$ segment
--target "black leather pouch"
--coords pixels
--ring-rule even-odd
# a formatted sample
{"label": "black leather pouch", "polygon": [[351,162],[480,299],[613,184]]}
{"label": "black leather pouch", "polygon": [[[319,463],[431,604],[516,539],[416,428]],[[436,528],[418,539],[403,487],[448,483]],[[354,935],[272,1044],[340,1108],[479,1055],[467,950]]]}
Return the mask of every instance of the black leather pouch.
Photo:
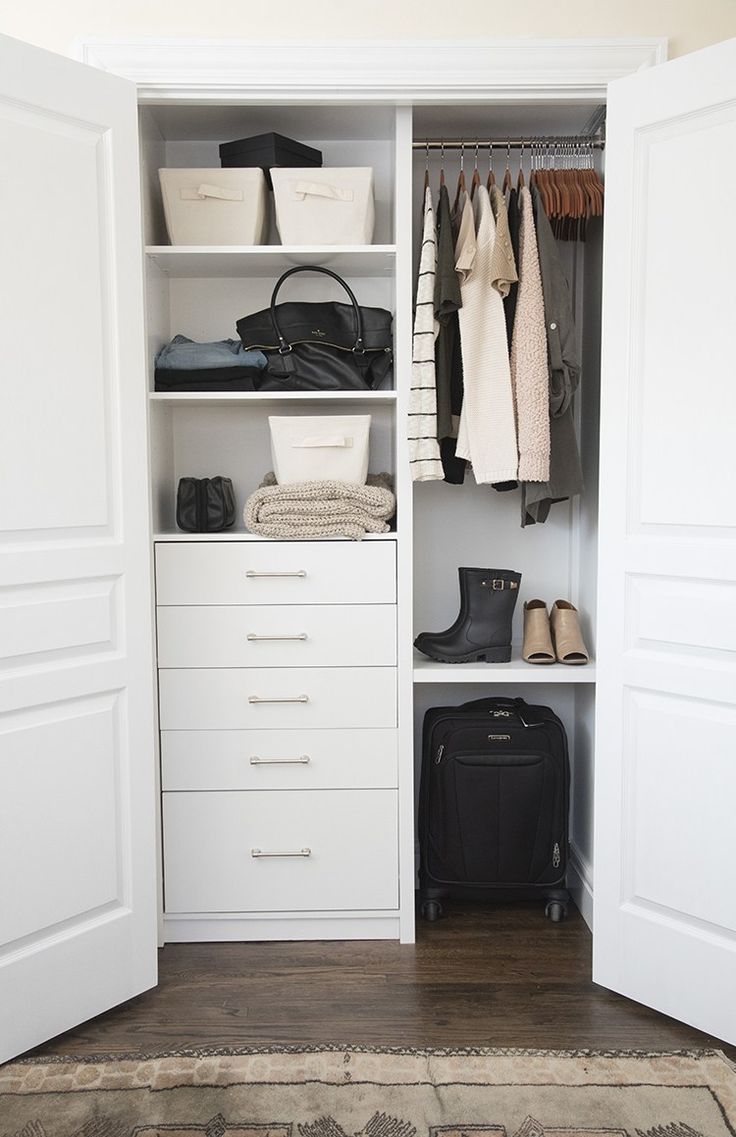
{"label": "black leather pouch", "polygon": [[231,527],[235,520],[235,498],[232,480],[226,477],[218,476],[211,478],[182,477],[178,483],[176,515],[177,524],[180,529],[187,532],[215,532]]}

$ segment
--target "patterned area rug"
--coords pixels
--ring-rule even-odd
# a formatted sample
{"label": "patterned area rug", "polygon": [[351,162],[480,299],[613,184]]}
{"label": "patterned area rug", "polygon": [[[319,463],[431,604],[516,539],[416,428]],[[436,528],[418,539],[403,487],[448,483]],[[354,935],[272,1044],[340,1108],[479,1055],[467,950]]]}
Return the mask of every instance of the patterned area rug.
{"label": "patterned area rug", "polygon": [[75,1059],[20,1060],[0,1068],[0,1136],[5,1137],[280,1137],[732,1137],[736,1132],[736,1067],[718,1051],[642,1052],[575,1052],[451,1049],[418,1050],[331,1046],[273,1046],[233,1050],[193,1049],[172,1054]]}

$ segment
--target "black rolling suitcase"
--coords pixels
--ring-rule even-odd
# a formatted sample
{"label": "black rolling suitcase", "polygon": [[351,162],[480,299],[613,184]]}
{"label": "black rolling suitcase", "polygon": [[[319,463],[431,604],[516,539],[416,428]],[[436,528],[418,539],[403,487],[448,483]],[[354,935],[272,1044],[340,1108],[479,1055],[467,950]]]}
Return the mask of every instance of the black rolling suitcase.
{"label": "black rolling suitcase", "polygon": [[545,914],[556,922],[566,915],[569,896],[565,888],[568,851],[569,763],[566,733],[560,720],[549,707],[528,705],[521,699],[488,698],[453,707],[440,707],[427,710],[424,721],[419,815],[421,912],[425,919],[434,920],[442,913],[441,898],[450,896],[463,899],[508,900],[540,898],[546,901]]}

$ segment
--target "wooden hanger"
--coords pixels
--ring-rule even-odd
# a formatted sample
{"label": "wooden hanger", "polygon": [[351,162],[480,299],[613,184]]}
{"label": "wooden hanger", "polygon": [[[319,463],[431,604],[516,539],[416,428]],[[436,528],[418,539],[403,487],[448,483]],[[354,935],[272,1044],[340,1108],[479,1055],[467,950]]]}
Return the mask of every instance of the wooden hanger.
{"label": "wooden hanger", "polygon": [[489,169],[487,183],[487,188],[489,192],[496,183],[495,175],[493,169],[493,144],[491,140],[489,140]]}
{"label": "wooden hanger", "polygon": [[603,212],[604,196],[604,187],[594,163],[594,151],[592,145],[590,145],[588,154],[587,181],[588,188],[591,196],[592,205],[591,212],[592,216],[602,216]]}
{"label": "wooden hanger", "polygon": [[544,180],[545,188],[548,204],[548,217],[553,218],[557,214],[559,207],[559,196],[556,184],[554,163],[555,159],[555,153],[548,142],[545,160],[547,164],[544,173]]}
{"label": "wooden hanger", "polygon": [[531,141],[531,168],[529,184],[537,190],[545,213],[549,217],[549,202],[545,179],[545,171],[543,168],[543,155],[542,151],[543,147],[541,140]]}
{"label": "wooden hanger", "polygon": [[538,149],[537,164],[532,173],[532,180],[538,191],[546,215],[549,217],[552,211],[553,199],[550,190],[548,175],[548,171],[544,165],[543,143],[539,142]]}
{"label": "wooden hanger", "polygon": [[457,187],[453,207],[453,212],[457,211],[459,205],[461,193],[466,192],[467,188],[466,185],[464,169],[464,142],[462,140],[460,154],[460,169],[458,177]]}
{"label": "wooden hanger", "polygon": [[481,185],[481,180],[478,168],[478,156],[479,144],[476,138],[475,149],[475,153],[474,168],[471,183],[470,195],[472,200],[477,187]]}
{"label": "wooden hanger", "polygon": [[506,160],[506,164],[502,186],[502,191],[504,194],[512,189],[512,181],[510,167],[510,142],[507,140]]}

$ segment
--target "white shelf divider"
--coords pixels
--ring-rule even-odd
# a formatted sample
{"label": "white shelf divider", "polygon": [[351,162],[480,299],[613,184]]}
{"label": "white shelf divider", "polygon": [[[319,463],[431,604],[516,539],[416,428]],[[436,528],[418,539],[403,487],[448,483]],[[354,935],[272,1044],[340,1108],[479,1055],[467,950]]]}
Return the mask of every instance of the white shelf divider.
{"label": "white shelf divider", "polygon": [[414,672],[414,683],[481,683],[485,684],[512,683],[544,683],[565,684],[596,683],[596,669],[593,661],[585,665],[567,665],[563,664],[533,665],[524,663],[517,650],[509,663],[483,664],[446,664],[431,660],[415,653]]}
{"label": "white shelf divider", "polygon": [[387,391],[331,391],[317,392],[281,391],[231,392],[149,392],[149,399],[152,404],[171,404],[191,407],[212,406],[247,405],[253,406],[266,405],[274,406],[285,403],[314,405],[315,407],[324,403],[336,405],[354,404],[391,404],[396,402],[397,395],[395,390]]}
{"label": "white shelf divider", "polygon": [[[163,531],[152,533],[154,542],[261,542],[273,542],[277,539],[252,533],[241,528],[233,528],[227,530],[209,533],[191,533],[178,530],[174,531]],[[392,531],[384,534],[367,534],[361,539],[367,541],[389,541],[398,539],[396,531]],[[310,541],[338,541],[343,542],[352,539],[346,537],[333,536],[329,537],[317,537],[309,538]]]}
{"label": "white shelf divider", "polygon": [[147,246],[145,251],[148,259],[170,278],[205,278],[272,277],[288,267],[315,264],[333,269],[343,275],[355,277],[389,277],[393,275],[395,264],[395,245],[345,246],[274,246]]}

